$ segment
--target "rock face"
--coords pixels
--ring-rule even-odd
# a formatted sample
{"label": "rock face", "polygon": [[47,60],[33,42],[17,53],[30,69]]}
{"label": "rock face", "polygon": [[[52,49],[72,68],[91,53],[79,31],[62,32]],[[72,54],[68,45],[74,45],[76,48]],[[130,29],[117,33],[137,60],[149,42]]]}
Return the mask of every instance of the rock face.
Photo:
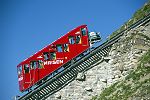
{"label": "rock face", "polygon": [[[120,40],[112,46],[110,53],[109,52],[108,57],[105,57],[102,62],[98,64],[94,67],[86,72],[80,73],[77,76],[76,80],[70,83],[65,87],[61,90],[55,94],[46,99],[49,100],[88,100],[92,98],[92,96],[94,96],[98,95],[107,87],[108,87],[114,83],[125,78],[129,73],[131,70],[136,69],[136,67],[138,63],[139,58],[150,48],[150,23],[147,24],[139,27],[126,32],[124,36],[122,36]],[[147,66],[149,66],[148,63]]]}

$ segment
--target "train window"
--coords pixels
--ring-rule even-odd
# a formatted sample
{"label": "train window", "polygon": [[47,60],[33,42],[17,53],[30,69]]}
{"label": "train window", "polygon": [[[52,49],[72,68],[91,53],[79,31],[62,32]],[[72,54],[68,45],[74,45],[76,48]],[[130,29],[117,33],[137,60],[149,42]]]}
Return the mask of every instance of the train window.
{"label": "train window", "polygon": [[38,68],[40,68],[40,69],[44,68],[44,65],[42,60],[38,60]]}
{"label": "train window", "polygon": [[56,50],[56,46],[52,44],[51,47],[53,50]]}
{"label": "train window", "polygon": [[76,42],[77,44],[81,44],[81,36],[79,35],[77,36],[76,37]]}
{"label": "train window", "polygon": [[75,37],[71,36],[69,38],[69,42],[70,44],[74,44],[75,43],[74,38]]}
{"label": "train window", "polygon": [[35,69],[37,65],[37,62],[35,61],[31,61],[30,64],[30,69]]}
{"label": "train window", "polygon": [[86,28],[81,28],[82,37],[83,36],[87,35],[86,34]]}
{"label": "train window", "polygon": [[59,52],[63,52],[62,47],[62,45],[57,45],[57,51]]}
{"label": "train window", "polygon": [[50,52],[50,60],[55,60],[56,58],[56,53],[54,52]]}
{"label": "train window", "polygon": [[69,45],[68,44],[64,44],[64,52],[69,52]]}
{"label": "train window", "polygon": [[22,72],[22,66],[21,64],[18,68],[18,74],[19,76]]}
{"label": "train window", "polygon": [[26,64],[24,66],[24,71],[25,73],[29,73],[29,66],[30,65]]}
{"label": "train window", "polygon": [[49,60],[49,53],[48,52],[44,52],[43,54],[44,56],[44,60]]}

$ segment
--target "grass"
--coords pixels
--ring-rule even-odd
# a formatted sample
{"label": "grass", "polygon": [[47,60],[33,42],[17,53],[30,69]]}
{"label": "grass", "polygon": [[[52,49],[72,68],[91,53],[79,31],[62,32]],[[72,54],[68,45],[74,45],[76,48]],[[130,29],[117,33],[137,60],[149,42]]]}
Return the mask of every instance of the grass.
{"label": "grass", "polygon": [[150,66],[148,67],[147,68],[146,64],[150,64],[150,49],[146,54],[141,57],[140,62],[138,65],[137,69],[131,72],[130,73],[125,79],[126,80],[118,82],[107,88],[98,96],[93,97],[92,100],[126,100],[130,98],[137,97],[141,97],[141,98],[148,94],[149,92],[150,94],[150,77],[145,77],[150,74]]}
{"label": "grass", "polygon": [[[136,97],[140,97],[141,98],[147,95],[147,94],[150,95],[150,66],[147,65],[150,65],[150,50],[148,50],[148,52],[144,55],[143,55],[139,61],[139,63],[135,70],[132,70],[126,78],[122,81],[118,82],[107,88],[103,91],[102,92],[99,96],[93,96],[91,100],[124,100],[131,99]],[[128,27],[129,27],[137,21],[143,18],[150,13],[150,0],[149,0],[148,4],[144,5],[142,8],[135,12],[135,13],[132,18],[128,21],[119,29],[114,32],[109,36],[108,40],[109,40]],[[143,37],[147,40],[150,40],[150,38],[147,36],[141,33],[138,34]],[[135,34],[132,34],[132,36],[127,38],[127,40],[134,38]]]}
{"label": "grass", "polygon": [[137,10],[131,19],[126,22],[125,22],[123,26],[120,27],[122,28],[120,28],[114,32],[109,36],[108,40],[112,38],[122,31],[126,29],[126,28],[131,26],[131,25],[135,23],[139,20],[143,18],[150,13],[150,3],[149,3],[145,5],[141,8],[142,9]]}

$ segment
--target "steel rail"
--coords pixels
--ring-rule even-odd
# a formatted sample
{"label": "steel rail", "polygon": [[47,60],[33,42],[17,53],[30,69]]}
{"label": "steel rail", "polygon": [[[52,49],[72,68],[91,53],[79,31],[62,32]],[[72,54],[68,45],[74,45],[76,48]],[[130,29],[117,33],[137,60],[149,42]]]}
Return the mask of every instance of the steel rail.
{"label": "steel rail", "polygon": [[86,71],[93,67],[92,65],[93,65],[103,60],[103,57],[106,56],[111,48],[112,44],[116,43],[125,32],[130,30],[134,28],[142,25],[150,21],[150,15],[149,13],[146,17],[138,21],[126,29],[122,31],[115,36],[109,40],[105,42],[91,51],[82,58],[78,60],[72,64],[61,66],[66,68],[65,69],[65,70],[61,72],[52,78],[46,81],[41,85],[34,90],[30,92],[19,98],[17,99],[20,100],[44,100],[51,95],[55,93],[61,89],[69,83],[73,81],[77,76],[78,73]]}

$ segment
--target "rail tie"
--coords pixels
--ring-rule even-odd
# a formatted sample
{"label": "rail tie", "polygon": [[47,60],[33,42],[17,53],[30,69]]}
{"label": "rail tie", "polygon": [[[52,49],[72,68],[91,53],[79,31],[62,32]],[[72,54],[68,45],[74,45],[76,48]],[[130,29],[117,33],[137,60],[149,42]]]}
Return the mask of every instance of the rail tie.
{"label": "rail tie", "polygon": [[119,33],[119,34],[108,41],[105,42],[87,54],[81,59],[77,61],[70,65],[66,65],[62,67],[65,67],[64,71],[61,72],[41,85],[34,90],[30,92],[19,98],[17,99],[20,100],[44,100],[51,95],[55,93],[61,89],[69,83],[73,81],[77,76],[78,73],[86,71],[95,66],[92,66],[96,64],[97,63],[101,63],[99,62],[103,60],[103,57],[107,56],[111,48],[112,44],[116,43],[124,33],[126,31],[128,31],[136,27],[138,27],[150,21],[150,15],[149,13],[146,17],[138,21],[125,30]]}

